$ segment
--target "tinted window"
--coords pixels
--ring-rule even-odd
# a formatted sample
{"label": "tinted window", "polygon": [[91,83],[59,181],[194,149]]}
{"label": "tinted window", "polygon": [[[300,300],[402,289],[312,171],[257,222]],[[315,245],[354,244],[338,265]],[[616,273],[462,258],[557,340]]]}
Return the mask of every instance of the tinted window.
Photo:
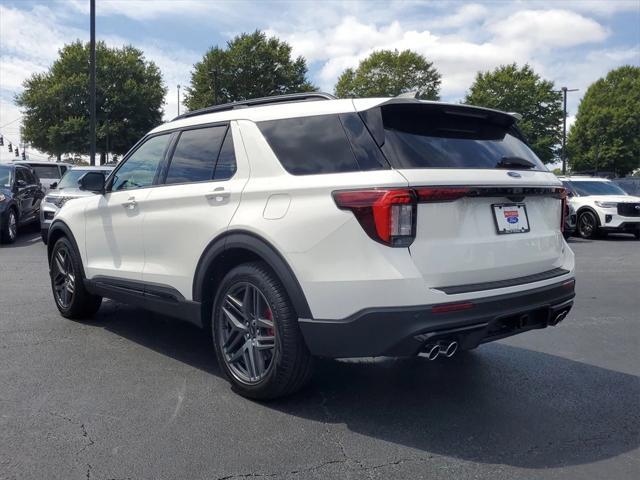
{"label": "tinted window", "polygon": [[28,178],[26,172],[27,174],[27,169],[18,167],[17,169],[16,167],[16,181],[22,181],[26,183],[27,184],[29,184]]}
{"label": "tinted window", "polygon": [[165,183],[169,184],[176,183],[195,182],[211,180],[214,174],[215,164],[227,127],[219,126],[185,131],[181,133],[169,167]]}
{"label": "tinted window", "polygon": [[376,109],[381,113],[384,132],[384,142],[382,149],[388,159],[395,168],[462,168],[485,169],[500,168],[546,170],[543,164],[521,138],[514,126],[511,118],[503,114],[481,113],[458,107],[429,106],[422,104],[392,104]]}
{"label": "tinted window", "polygon": [[159,165],[163,158],[170,138],[170,134],[166,134],[149,138],[134,152],[116,172],[113,178],[111,189],[113,191],[133,189],[152,185]]}
{"label": "tinted window", "polygon": [[24,173],[28,184],[31,185],[37,185],[39,182],[38,178],[35,176],[33,172],[27,169],[25,169]]}
{"label": "tinted window", "polygon": [[61,176],[59,170],[58,165],[53,164],[51,165],[31,165],[31,166],[39,178],[50,179],[59,179]]}
{"label": "tinted window", "polygon": [[236,162],[231,129],[229,128],[226,134],[224,142],[220,151],[219,157],[216,165],[214,177],[215,180],[221,180],[230,179],[234,174],[236,170]]}
{"label": "tinted window", "polygon": [[357,162],[361,170],[373,170],[389,168],[389,166],[377,145],[360,117],[357,113],[339,114]]}
{"label": "tinted window", "polygon": [[359,167],[352,152],[338,115],[323,115],[317,116],[267,121],[259,123],[259,128],[265,137],[284,168],[291,174],[298,175],[347,172],[358,171]]}

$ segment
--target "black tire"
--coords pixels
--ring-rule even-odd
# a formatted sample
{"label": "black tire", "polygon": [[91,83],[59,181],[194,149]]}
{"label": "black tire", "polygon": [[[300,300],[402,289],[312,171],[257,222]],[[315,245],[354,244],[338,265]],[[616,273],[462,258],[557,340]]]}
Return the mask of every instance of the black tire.
{"label": "black tire", "polygon": [[580,237],[586,239],[592,239],[596,237],[598,233],[599,227],[599,223],[596,215],[592,212],[587,210],[581,213],[578,218],[577,225],[577,231]]}
{"label": "black tire", "polygon": [[[232,269],[223,279],[218,289],[212,312],[212,329],[214,346],[219,364],[236,392],[248,398],[266,400],[291,394],[300,389],[310,380],[312,372],[312,357],[307,348],[299,328],[297,314],[282,284],[275,274],[262,262],[253,262],[240,265]],[[260,294],[254,293],[256,310],[265,309],[271,327],[260,327],[260,319],[257,327],[249,319],[259,319],[263,314],[252,315],[249,311],[246,289],[252,289]],[[232,307],[229,298],[245,288],[242,302],[236,302],[234,311],[240,322],[232,322],[222,308],[229,312]],[[252,380],[247,378],[257,371],[253,359],[253,373],[250,369],[249,360],[251,355],[261,355],[260,364],[265,371]],[[261,338],[272,338],[273,348],[257,346]],[[260,337],[260,330],[268,329],[267,334],[274,337]],[[245,379],[241,372],[243,363],[247,372]],[[235,362],[229,361],[235,352],[238,358]],[[232,327],[240,323],[241,329]],[[237,355],[240,350],[244,352],[241,356]],[[252,341],[256,342],[256,346],[251,346]]]}
{"label": "black tire", "polygon": [[10,207],[6,214],[4,221],[0,222],[0,243],[7,244],[11,244],[15,242],[17,238],[17,228],[18,216],[16,211],[14,207]]}
{"label": "black tire", "polygon": [[[90,294],[86,289],[83,282],[81,261],[72,244],[66,237],[62,237],[56,241],[52,251],[50,265],[50,273],[52,292],[56,305],[62,316],[67,318],[79,320],[91,318],[99,309],[103,298]],[[73,285],[73,290],[69,292],[69,285]],[[66,294],[62,293],[62,289],[67,289]]]}

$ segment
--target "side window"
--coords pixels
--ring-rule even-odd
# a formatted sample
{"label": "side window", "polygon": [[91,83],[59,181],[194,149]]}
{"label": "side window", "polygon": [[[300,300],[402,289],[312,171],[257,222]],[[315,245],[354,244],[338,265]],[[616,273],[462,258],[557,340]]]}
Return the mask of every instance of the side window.
{"label": "side window", "polygon": [[24,172],[27,180],[26,180],[28,185],[37,185],[39,182],[35,174],[29,170],[25,170]]}
{"label": "side window", "polygon": [[26,169],[22,168],[16,168],[16,185],[18,181],[22,181],[26,183],[24,184],[29,184],[29,182],[26,173]]}
{"label": "side window", "polygon": [[359,166],[356,161],[338,115],[322,115],[318,116],[265,121],[258,124],[259,128],[281,163],[288,172],[295,175],[321,174],[360,171]]}
{"label": "side window", "polygon": [[215,170],[214,177],[215,180],[223,180],[230,179],[236,173],[236,160],[233,143],[232,132],[230,127],[227,131],[218,159]]}
{"label": "side window", "polygon": [[216,161],[228,126],[217,126],[183,131],[180,136],[169,166],[165,184],[207,181],[213,178]]}
{"label": "side window", "polygon": [[114,176],[111,187],[111,191],[134,189],[152,185],[159,165],[163,159],[171,134],[166,134],[152,137],[143,143],[126,161],[117,171]]}

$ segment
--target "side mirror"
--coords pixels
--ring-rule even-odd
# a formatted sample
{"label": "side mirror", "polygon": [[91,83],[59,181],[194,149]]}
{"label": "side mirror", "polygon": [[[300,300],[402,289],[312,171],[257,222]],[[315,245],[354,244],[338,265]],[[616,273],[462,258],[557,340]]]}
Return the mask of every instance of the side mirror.
{"label": "side mirror", "polygon": [[104,193],[105,183],[105,177],[103,173],[99,172],[88,172],[79,179],[78,182],[80,190],[88,191],[98,193]]}
{"label": "side mirror", "polygon": [[50,184],[49,188],[52,189],[53,189],[57,188],[58,182],[54,182]]}
{"label": "side mirror", "polygon": [[16,180],[16,186],[19,188],[23,188],[27,186],[27,182],[23,180],[19,179],[20,180]]}

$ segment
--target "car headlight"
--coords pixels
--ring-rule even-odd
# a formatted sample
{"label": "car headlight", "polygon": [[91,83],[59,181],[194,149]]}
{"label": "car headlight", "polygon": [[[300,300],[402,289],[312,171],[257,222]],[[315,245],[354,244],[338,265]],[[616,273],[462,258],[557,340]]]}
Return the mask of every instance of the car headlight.
{"label": "car headlight", "polygon": [[3,202],[6,198],[6,196],[4,194],[0,193],[0,202]]}
{"label": "car headlight", "polygon": [[44,202],[53,204],[57,207],[60,208],[69,200],[73,198],[71,197],[57,196],[51,195],[49,195],[44,198]]}
{"label": "car headlight", "polygon": [[595,203],[598,207],[605,208],[616,208],[617,206],[617,202],[596,201],[595,201]]}

